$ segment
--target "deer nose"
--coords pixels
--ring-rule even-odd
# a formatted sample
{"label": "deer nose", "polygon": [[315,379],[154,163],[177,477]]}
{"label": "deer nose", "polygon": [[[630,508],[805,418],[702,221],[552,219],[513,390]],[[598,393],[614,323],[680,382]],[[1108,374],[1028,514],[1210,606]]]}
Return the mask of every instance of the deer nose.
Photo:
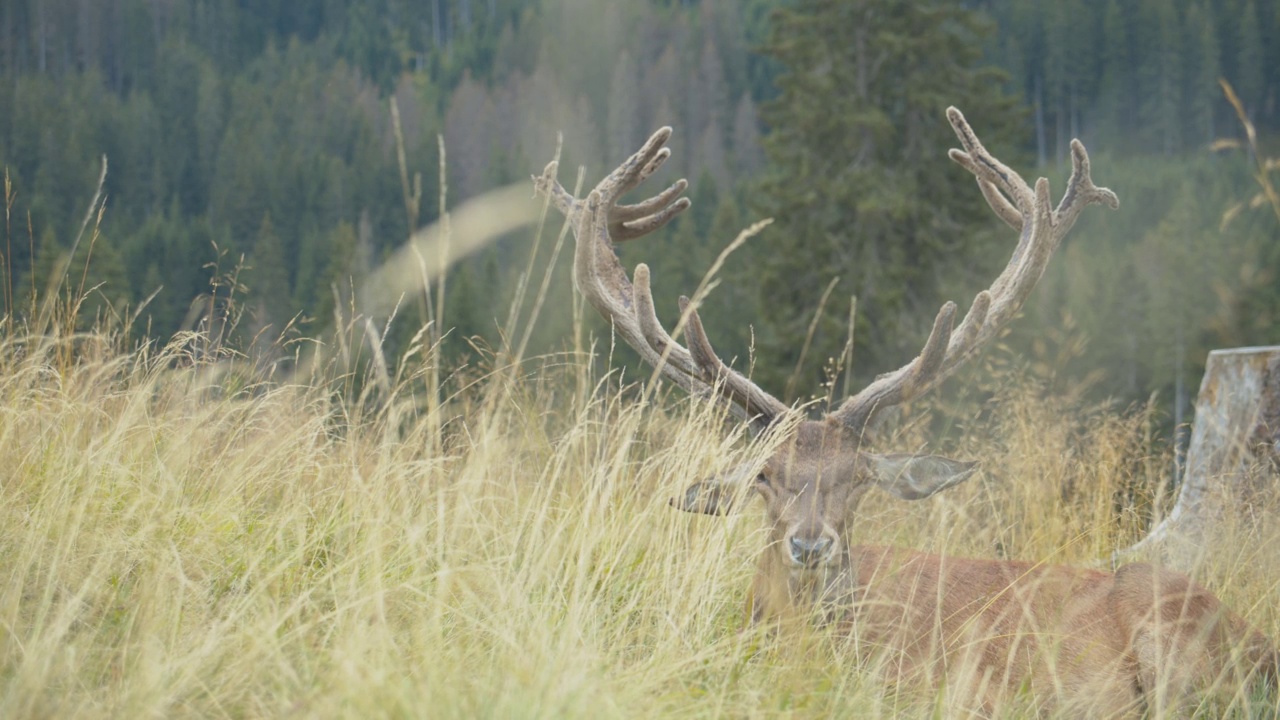
{"label": "deer nose", "polygon": [[791,558],[798,563],[810,567],[816,567],[823,559],[832,545],[832,541],[829,537],[821,536],[812,540],[804,539],[797,536],[792,536],[789,541]]}

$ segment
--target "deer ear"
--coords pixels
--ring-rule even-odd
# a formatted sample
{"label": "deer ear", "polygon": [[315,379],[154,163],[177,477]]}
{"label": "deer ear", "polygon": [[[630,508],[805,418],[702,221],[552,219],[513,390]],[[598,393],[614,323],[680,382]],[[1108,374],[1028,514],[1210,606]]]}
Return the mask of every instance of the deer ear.
{"label": "deer ear", "polygon": [[916,500],[925,498],[968,479],[977,469],[977,462],[962,462],[935,455],[883,454],[863,453],[874,480],[880,487],[896,497],[906,500]]}
{"label": "deer ear", "polygon": [[672,506],[684,511],[712,515],[726,515],[737,510],[745,501],[748,487],[753,483],[757,475],[756,464],[744,464],[735,467],[724,473],[691,484],[682,495],[669,501]]}

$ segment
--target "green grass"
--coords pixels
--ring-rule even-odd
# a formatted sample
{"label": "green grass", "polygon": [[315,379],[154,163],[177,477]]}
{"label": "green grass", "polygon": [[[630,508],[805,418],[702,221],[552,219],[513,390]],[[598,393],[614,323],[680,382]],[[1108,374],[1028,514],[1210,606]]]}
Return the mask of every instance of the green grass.
{"label": "green grass", "polygon": [[[417,355],[408,378],[349,402],[331,390],[343,377],[252,385],[229,397],[221,391],[230,362],[195,360],[181,340],[165,349],[126,352],[106,336],[32,337],[9,325],[0,352],[0,717],[380,717],[621,718],[949,716],[946,689],[888,687],[876,660],[829,630],[810,627],[776,634],[744,627],[744,598],[765,533],[760,507],[727,519],[676,513],[666,503],[690,481],[727,466],[746,452],[707,407],[669,396],[641,404],[634,388],[620,391],[572,355],[455,376],[447,400],[425,404],[414,391],[435,357]],[[979,477],[930,501],[910,504],[869,497],[854,525],[857,538],[961,555],[1094,563],[1140,536],[1167,457],[1150,442],[1146,414],[1080,407],[1009,382],[988,411],[943,442],[932,442],[910,421],[892,442],[897,448],[927,447],[984,463]],[[1280,637],[1280,556],[1272,507],[1261,507],[1263,522],[1235,525],[1197,576],[1254,625]],[[1278,699],[1230,691],[1203,706],[1203,714],[1275,715]],[[1008,717],[1032,710],[1025,698],[1001,710]]]}

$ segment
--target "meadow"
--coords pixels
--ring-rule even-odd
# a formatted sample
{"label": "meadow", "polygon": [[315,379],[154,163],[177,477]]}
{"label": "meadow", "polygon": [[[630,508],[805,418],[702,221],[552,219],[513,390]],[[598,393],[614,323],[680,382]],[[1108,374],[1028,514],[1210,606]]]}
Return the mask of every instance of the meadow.
{"label": "meadow", "polygon": [[[627,380],[604,339],[583,348],[517,362],[493,352],[454,369],[422,338],[392,363],[374,352],[356,375],[336,362],[261,380],[239,355],[206,352],[201,335],[180,335],[166,345],[130,345],[112,331],[76,332],[54,322],[42,333],[9,321],[0,346],[0,715],[6,718],[143,717],[390,717],[473,718],[948,717],[956,714],[945,689],[885,685],[878,659],[831,631],[809,627],[777,632],[747,627],[742,606],[766,532],[760,507],[724,519],[683,514],[667,505],[688,483],[758,452],[715,408]],[[1091,405],[1008,370],[996,372],[981,400],[909,410],[884,436],[885,446],[943,452],[983,463],[977,477],[924,503],[869,497],[852,525],[856,539],[974,557],[1002,557],[1106,567],[1112,551],[1142,537],[1153,511],[1163,507],[1169,454],[1158,440],[1151,409]],[[1280,637],[1279,503],[1262,498],[1217,538],[1195,576],[1270,637]],[[1202,716],[1274,717],[1280,698],[1223,687],[1199,707]],[[1001,717],[1022,717],[1037,711],[1029,697],[999,710]],[[965,396],[954,379],[939,395]]]}

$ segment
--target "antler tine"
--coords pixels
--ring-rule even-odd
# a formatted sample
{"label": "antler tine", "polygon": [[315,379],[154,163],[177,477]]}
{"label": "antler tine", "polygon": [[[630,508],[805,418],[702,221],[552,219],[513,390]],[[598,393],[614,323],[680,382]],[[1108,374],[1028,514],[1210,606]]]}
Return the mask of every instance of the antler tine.
{"label": "antler tine", "polygon": [[542,194],[548,197],[560,212],[568,217],[575,211],[577,201],[557,180],[558,161],[551,161],[545,168],[541,176],[534,176],[535,194]]}
{"label": "antler tine", "polygon": [[953,333],[951,326],[955,306],[950,302],[943,306],[921,354],[905,366],[880,377],[857,394],[844,401],[830,416],[860,431],[878,410],[912,399],[936,386],[995,336],[1018,313],[1045,270],[1053,254],[1085,206],[1096,203],[1118,208],[1118,197],[1108,189],[1093,185],[1088,156],[1082,143],[1072,140],[1073,171],[1063,198],[1055,210],[1052,206],[1048,179],[1038,178],[1033,191],[1018,173],[1007,167],[986,150],[960,111],[951,106],[946,113],[965,150],[952,149],[948,156],[973,174],[990,208],[1007,224],[1020,231],[1020,237],[1008,264],[987,290],[979,291],[964,319]]}
{"label": "antler tine", "polygon": [[1035,194],[1036,199],[1030,218],[1024,217],[1023,230],[1010,262],[991,285],[992,307],[988,314],[988,321],[1003,322],[1015,313],[1041,276],[1058,244],[1052,233],[1053,227],[1049,183],[1046,178],[1039,178],[1036,183]]}
{"label": "antler tine", "polygon": [[[993,183],[981,177],[977,177],[976,181],[988,204],[999,218],[1016,231],[1022,231],[1022,217],[1018,210]],[[957,158],[953,155],[953,159]]]}
{"label": "antler tine", "polygon": [[613,218],[618,221],[627,222],[650,216],[677,201],[687,188],[688,184],[684,178],[678,180],[662,192],[642,202],[631,205],[619,205],[614,208]]}
{"label": "antler tine", "polygon": [[[692,204],[688,198],[681,197],[676,200],[665,205],[661,210],[635,220],[623,222],[611,221],[610,226],[610,233],[614,240],[619,242],[635,239],[651,233],[664,226],[680,213],[689,208]],[[662,194],[634,207],[642,205],[660,205],[666,195],[679,186],[678,182]],[[683,192],[684,187],[679,187],[678,192]]]}
{"label": "antler tine", "polygon": [[575,198],[556,181],[557,164],[552,161],[534,182],[536,192],[543,194],[565,215],[575,236],[574,283],[586,300],[612,324],[617,335],[640,354],[642,359],[691,394],[726,399],[736,417],[750,421],[753,429],[760,432],[788,408],[742,376],[719,363],[722,373],[708,375],[688,350],[673,340],[657,319],[649,283],[649,268],[641,263],[636,269],[634,286],[613,249],[613,243],[638,238],[659,229],[690,206],[690,200],[681,196],[688,184],[683,178],[653,197],[633,205],[618,205],[618,199],[654,174],[671,155],[665,145],[672,132],[668,126],[655,132],[639,150],[596,185],[585,200]]}
{"label": "antler tine", "polygon": [[675,341],[662,325],[657,316],[650,286],[650,272],[647,264],[641,263],[635,267],[634,278],[635,315],[648,345],[668,362],[699,378],[735,408],[742,408],[743,418],[751,421],[756,431],[763,430],[788,411],[789,407],[725,364],[711,346],[698,313],[689,307],[689,298],[680,296],[680,310],[687,317],[685,333],[690,345],[687,349]]}
{"label": "antler tine", "polygon": [[[964,151],[952,149],[949,153],[953,160],[966,167],[978,177],[991,183],[1008,197],[1012,202],[1013,207],[1023,215],[1030,212],[1034,198],[1030,187],[1020,175],[990,154],[977,137],[961,112],[956,107],[948,107],[947,116],[954,130],[964,147]],[[997,215],[1005,216],[1001,209],[996,209]]]}
{"label": "antler tine", "polygon": [[996,184],[987,178],[969,154],[957,149],[951,149],[948,154],[952,160],[969,170],[975,177],[976,181],[988,204],[998,217],[1015,230],[1022,231],[1022,217],[1018,209],[1001,191]]}
{"label": "antler tine", "polygon": [[[681,178],[659,194],[634,205],[614,205],[610,212],[610,233],[615,242],[631,240],[653,232],[662,227],[691,204],[687,198],[680,197],[688,185],[687,180]],[[652,144],[659,139],[663,144],[670,137],[671,129],[665,126],[653,135],[645,146],[624,164],[625,172],[617,171],[620,190],[619,197],[645,181],[659,169],[671,155],[670,147],[658,147],[654,150]]]}
{"label": "antler tine", "polygon": [[[712,396],[711,389],[697,377],[696,366],[687,350],[672,341],[672,349],[656,348],[647,341],[636,311],[641,295],[631,283],[610,245],[607,218],[600,192],[594,189],[588,196],[575,232],[576,244],[574,270],[574,280],[579,290],[592,306],[614,325],[614,330],[623,341],[637,351],[643,360],[689,393],[702,396]],[[643,299],[650,303],[648,288],[648,272],[645,268]],[[745,412],[739,412],[742,418],[747,418]]]}
{"label": "antler tine", "polygon": [[714,350],[706,334],[696,309],[691,308],[689,298],[681,296],[679,300],[681,312],[687,317],[686,330],[690,351],[694,360],[702,371],[704,380],[714,383],[726,398],[744,407],[750,416],[772,419],[782,417],[788,410],[786,405],[761,389],[747,378],[726,365]]}
{"label": "antler tine", "polygon": [[1055,223],[1063,228],[1060,235],[1064,235],[1072,226],[1083,208],[1091,204],[1102,204],[1114,209],[1119,208],[1119,199],[1113,191],[1095,186],[1091,177],[1090,161],[1084,145],[1077,139],[1073,139],[1070,146],[1073,168],[1072,173],[1068,181],[1066,192],[1054,213]]}
{"label": "antler tine", "polygon": [[669,335],[658,319],[650,287],[650,274],[648,265],[640,262],[634,270],[634,295],[636,300],[635,315],[646,343],[658,353],[665,356],[681,370],[693,375],[699,374],[698,366],[691,353]]}
{"label": "antler tine", "polygon": [[641,148],[616,169],[602,180],[597,186],[612,207],[619,197],[636,188],[663,164],[670,155],[670,149],[664,146],[672,134],[672,127],[664,126],[653,133]]}
{"label": "antler tine", "polygon": [[977,340],[979,333],[985,324],[990,307],[992,297],[989,291],[983,290],[976,295],[970,309],[959,326],[952,334],[951,344],[948,348],[948,354],[958,356],[974,346]]}
{"label": "antler tine", "polygon": [[[939,311],[930,334],[920,354],[910,362],[897,370],[880,376],[856,395],[844,401],[838,409],[828,416],[860,432],[876,411],[909,401],[931,387],[944,365],[951,342],[953,322],[956,306],[953,302],[946,302]],[[972,308],[969,316],[974,315]]]}

